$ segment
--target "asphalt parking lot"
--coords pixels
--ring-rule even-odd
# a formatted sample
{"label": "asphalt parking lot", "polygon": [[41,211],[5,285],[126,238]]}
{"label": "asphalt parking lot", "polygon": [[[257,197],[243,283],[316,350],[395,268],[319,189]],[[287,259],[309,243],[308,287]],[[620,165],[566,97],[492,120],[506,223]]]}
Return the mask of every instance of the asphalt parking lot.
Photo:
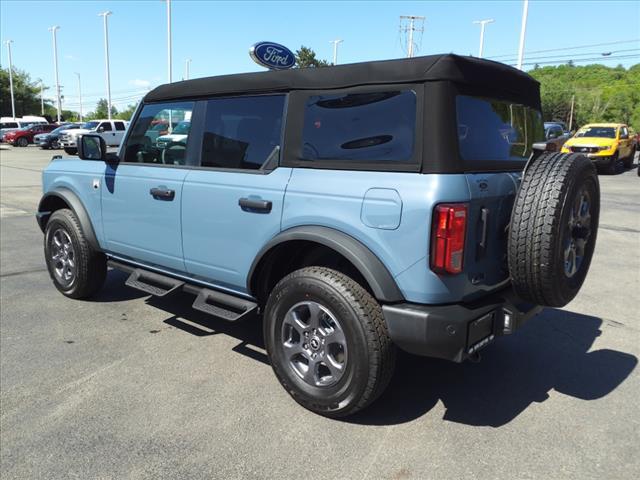
{"label": "asphalt parking lot", "polygon": [[1,207],[0,298],[0,470],[2,479],[240,478],[449,479],[471,478],[630,479],[640,476],[640,379],[637,365],[640,354],[640,183],[635,168],[615,176],[601,176],[602,208],[598,241],[591,271],[579,296],[563,310],[546,309],[514,336],[503,338],[485,349],[481,363],[454,364],[402,354],[393,382],[377,404],[347,421],[328,420],[302,409],[285,393],[272,373],[261,341],[261,326],[254,323],[230,325],[189,309],[193,297],[186,295],[168,300],[153,299],[123,285],[124,275],[111,271],[102,293],[90,302],[66,299],[53,288],[42,258],[42,235],[33,217],[40,195],[40,173],[53,153],[31,147],[0,150]]}

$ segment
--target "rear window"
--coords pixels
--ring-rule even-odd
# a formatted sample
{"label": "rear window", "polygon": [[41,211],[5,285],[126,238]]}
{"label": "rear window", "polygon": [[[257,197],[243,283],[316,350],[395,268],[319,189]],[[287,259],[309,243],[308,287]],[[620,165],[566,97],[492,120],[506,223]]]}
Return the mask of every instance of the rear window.
{"label": "rear window", "polygon": [[323,95],[308,96],[305,107],[303,133],[303,159],[308,160],[375,161],[402,162],[410,161],[413,157],[416,115],[416,93],[411,90],[347,94]]}
{"label": "rear window", "polygon": [[507,101],[460,95],[456,97],[456,105],[459,149],[461,158],[468,162],[480,161],[503,162],[526,161],[532,153],[532,143],[542,141],[545,137],[542,117],[539,111],[527,106]]}

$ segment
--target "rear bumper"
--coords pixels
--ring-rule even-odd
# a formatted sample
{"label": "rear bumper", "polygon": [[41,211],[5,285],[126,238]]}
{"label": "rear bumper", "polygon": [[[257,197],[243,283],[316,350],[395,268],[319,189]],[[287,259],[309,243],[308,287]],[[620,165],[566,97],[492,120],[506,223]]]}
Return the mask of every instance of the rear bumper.
{"label": "rear bumper", "polygon": [[396,345],[409,353],[461,362],[481,349],[498,336],[512,333],[519,328],[529,319],[542,310],[541,306],[527,303],[518,298],[510,287],[471,304],[431,305],[413,304],[407,303],[382,306],[383,312],[391,338]]}

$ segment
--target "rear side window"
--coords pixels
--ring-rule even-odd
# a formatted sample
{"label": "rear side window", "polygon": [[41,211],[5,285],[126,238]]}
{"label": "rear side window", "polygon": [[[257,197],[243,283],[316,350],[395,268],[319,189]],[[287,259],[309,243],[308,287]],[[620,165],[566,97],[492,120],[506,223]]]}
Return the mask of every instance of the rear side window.
{"label": "rear side window", "polygon": [[116,131],[123,131],[125,130],[125,126],[123,122],[119,122],[118,121],[114,122],[114,123]]}
{"label": "rear side window", "polygon": [[6,122],[1,124],[0,123],[0,128],[4,129],[5,128],[19,128],[19,127],[18,123],[12,122]]}
{"label": "rear side window", "polygon": [[523,105],[507,101],[460,95],[456,97],[456,105],[459,149],[462,159],[467,162],[482,161],[526,161],[532,152],[532,143],[544,140],[545,136],[541,114],[536,109]]}
{"label": "rear side window", "polygon": [[207,102],[206,117],[203,138],[201,165],[205,167],[256,170],[279,154],[282,128],[282,121],[285,98],[283,95],[269,95],[265,96],[243,97],[214,99]]}
{"label": "rear side window", "polygon": [[415,140],[416,106],[416,93],[410,89],[403,91],[395,91],[309,96],[306,102],[304,115],[302,156],[306,160],[384,161],[393,162],[404,162],[412,160]]}

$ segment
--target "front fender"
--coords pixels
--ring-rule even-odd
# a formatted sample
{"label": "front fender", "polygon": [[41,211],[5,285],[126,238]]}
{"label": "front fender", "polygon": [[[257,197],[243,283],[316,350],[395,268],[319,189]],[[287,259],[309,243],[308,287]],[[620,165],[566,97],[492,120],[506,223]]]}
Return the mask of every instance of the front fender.
{"label": "front fender", "polygon": [[44,232],[49,219],[52,213],[56,210],[67,207],[71,209],[80,223],[83,232],[90,245],[96,250],[101,250],[91,221],[86,209],[77,194],[65,187],[58,187],[46,193],[41,199],[39,203],[36,218],[40,229]]}

